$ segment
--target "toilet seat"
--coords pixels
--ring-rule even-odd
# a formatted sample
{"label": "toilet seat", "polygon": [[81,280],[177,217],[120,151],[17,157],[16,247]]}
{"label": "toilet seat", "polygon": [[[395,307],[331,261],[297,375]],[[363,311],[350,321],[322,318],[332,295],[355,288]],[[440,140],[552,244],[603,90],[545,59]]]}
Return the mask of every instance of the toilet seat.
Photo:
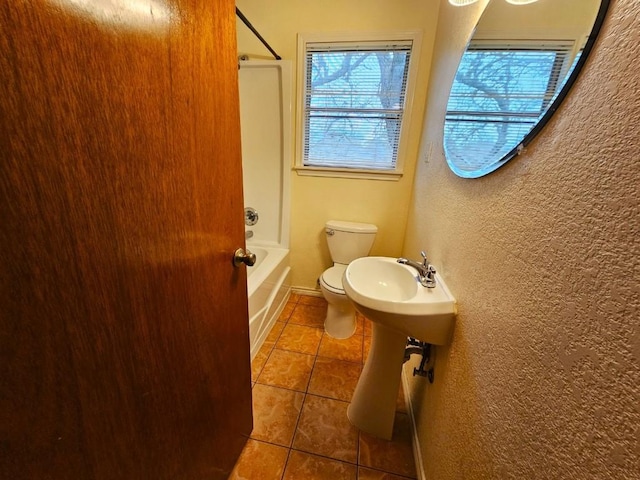
{"label": "toilet seat", "polygon": [[324,271],[320,278],[321,282],[326,289],[331,292],[335,294],[342,295],[346,295],[343,288],[342,279],[347,266],[347,265],[338,264]]}

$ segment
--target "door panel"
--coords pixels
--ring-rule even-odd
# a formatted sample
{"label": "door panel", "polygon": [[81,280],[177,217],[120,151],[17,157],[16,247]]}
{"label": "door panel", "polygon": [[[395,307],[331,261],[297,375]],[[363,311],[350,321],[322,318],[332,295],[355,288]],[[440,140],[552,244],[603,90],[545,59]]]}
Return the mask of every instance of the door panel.
{"label": "door panel", "polygon": [[233,251],[244,243],[234,6],[229,0],[159,2],[120,2],[79,2],[72,0],[44,1],[4,2],[0,8],[0,245],[1,249],[0,296],[0,477],[18,479],[209,479],[226,478],[252,428],[245,268],[232,267]]}

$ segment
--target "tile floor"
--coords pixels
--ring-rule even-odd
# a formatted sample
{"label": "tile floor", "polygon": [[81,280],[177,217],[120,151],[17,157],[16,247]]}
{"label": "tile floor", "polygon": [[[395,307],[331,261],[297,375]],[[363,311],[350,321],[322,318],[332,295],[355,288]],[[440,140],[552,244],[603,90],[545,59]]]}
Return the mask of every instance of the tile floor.
{"label": "tile floor", "polygon": [[356,333],[349,339],[337,340],[325,335],[323,326],[327,303],[323,298],[293,294],[252,364],[254,427],[250,438],[230,478],[236,480],[403,480],[416,478],[411,442],[410,425],[401,390],[399,393],[393,439],[384,441],[361,432],[348,422],[346,411],[370,346],[371,332],[369,321],[359,315]]}

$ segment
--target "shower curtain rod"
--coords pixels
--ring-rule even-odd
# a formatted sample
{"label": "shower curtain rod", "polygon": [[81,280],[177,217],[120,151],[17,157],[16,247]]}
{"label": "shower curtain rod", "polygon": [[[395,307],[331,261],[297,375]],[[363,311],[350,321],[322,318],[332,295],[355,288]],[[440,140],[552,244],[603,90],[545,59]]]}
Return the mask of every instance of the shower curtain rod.
{"label": "shower curtain rod", "polygon": [[270,52],[274,56],[276,60],[281,60],[281,58],[271,47],[260,34],[236,6],[236,14],[242,21],[256,36]]}

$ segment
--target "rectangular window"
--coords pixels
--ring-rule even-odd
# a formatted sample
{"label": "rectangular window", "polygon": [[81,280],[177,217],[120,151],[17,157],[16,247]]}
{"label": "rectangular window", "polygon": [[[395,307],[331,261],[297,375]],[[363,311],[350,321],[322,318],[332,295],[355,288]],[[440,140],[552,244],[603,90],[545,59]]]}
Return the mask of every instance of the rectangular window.
{"label": "rectangular window", "polygon": [[399,173],[399,157],[403,141],[406,119],[406,111],[413,39],[404,39],[330,42],[318,41],[311,42],[303,41],[300,61],[304,62],[302,79],[301,132],[301,149],[298,167],[303,169],[340,172]]}

